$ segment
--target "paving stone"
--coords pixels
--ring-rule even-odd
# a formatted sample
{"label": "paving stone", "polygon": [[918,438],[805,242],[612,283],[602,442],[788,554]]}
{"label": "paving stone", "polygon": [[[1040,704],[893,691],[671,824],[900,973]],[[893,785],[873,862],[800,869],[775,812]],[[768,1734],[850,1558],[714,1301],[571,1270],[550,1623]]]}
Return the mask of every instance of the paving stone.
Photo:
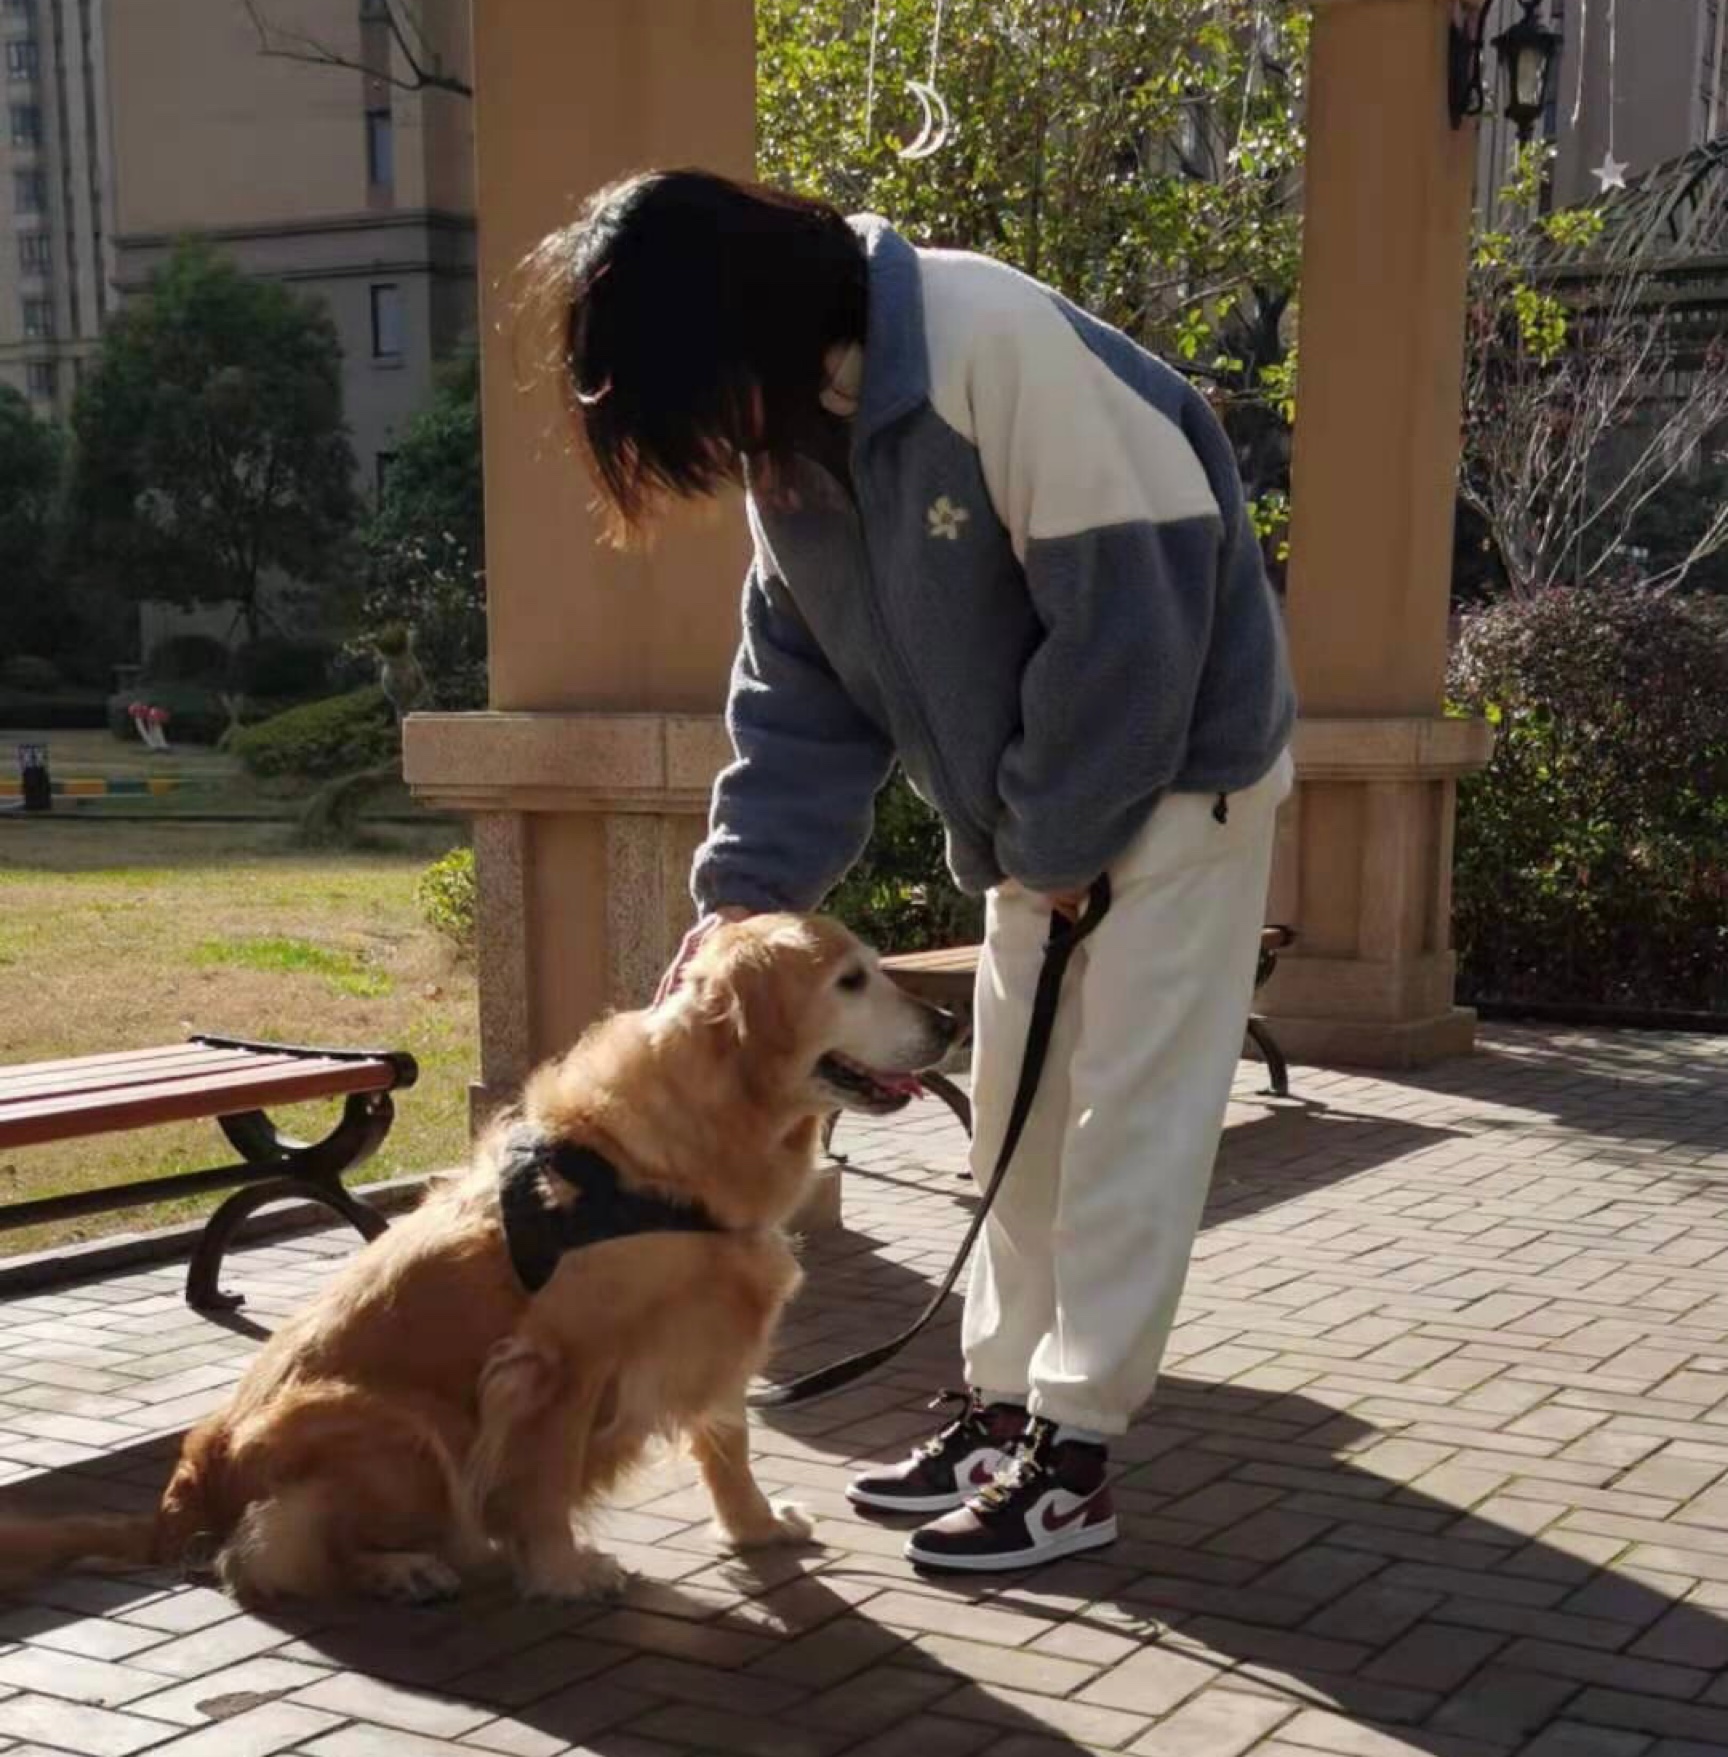
{"label": "paving stone", "polygon": [[493,1718],[492,1711],[479,1705],[406,1689],[349,1673],[340,1673],[298,1692],[292,1700],[299,1706],[317,1709],[344,1718],[375,1722],[379,1725],[451,1740]]}
{"label": "paving stone", "polygon": [[1139,1757],[1240,1757],[1297,1712],[1291,1705],[1220,1687],[1209,1689],[1174,1711],[1129,1747]]}
{"label": "paving stone", "polygon": [[165,1740],[172,1732],[164,1724],[127,1713],[23,1692],[0,1701],[0,1738],[10,1738],[45,1746],[81,1757],[124,1757]]}

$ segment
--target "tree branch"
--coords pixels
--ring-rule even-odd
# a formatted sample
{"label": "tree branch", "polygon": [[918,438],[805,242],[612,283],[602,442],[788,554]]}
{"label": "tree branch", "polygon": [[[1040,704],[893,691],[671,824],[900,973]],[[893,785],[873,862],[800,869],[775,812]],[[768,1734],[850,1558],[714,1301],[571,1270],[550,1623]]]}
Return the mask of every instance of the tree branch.
{"label": "tree branch", "polygon": [[437,90],[472,99],[473,86],[443,69],[440,56],[428,52],[423,31],[405,24],[399,8],[403,0],[385,0],[384,15],[392,38],[408,70],[406,74],[371,66],[322,42],[308,34],[276,25],[265,15],[260,0],[242,0],[257,35],[260,56],[291,61],[305,65],[356,71],[403,91]]}

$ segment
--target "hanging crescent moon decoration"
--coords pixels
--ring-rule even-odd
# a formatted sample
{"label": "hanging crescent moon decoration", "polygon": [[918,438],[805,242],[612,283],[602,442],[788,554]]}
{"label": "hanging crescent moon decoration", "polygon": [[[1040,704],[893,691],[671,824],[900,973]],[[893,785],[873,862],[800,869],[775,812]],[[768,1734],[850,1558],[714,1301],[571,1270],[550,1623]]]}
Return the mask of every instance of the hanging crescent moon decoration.
{"label": "hanging crescent moon decoration", "polygon": [[920,128],[913,140],[898,150],[897,156],[903,160],[914,161],[930,157],[944,145],[951,128],[951,116],[945,100],[937,89],[927,82],[909,81],[908,88],[920,105],[922,119]]}

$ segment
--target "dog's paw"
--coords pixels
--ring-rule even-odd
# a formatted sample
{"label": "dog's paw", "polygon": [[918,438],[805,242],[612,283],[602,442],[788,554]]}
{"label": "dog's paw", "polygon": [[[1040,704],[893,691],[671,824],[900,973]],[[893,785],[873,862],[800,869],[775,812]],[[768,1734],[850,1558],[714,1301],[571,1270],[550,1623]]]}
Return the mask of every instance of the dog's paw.
{"label": "dog's paw", "polygon": [[805,1507],[789,1502],[773,1503],[773,1520],[757,1528],[726,1533],[727,1539],[735,1549],[744,1550],[804,1544],[812,1541],[815,1528],[814,1518]]}
{"label": "dog's paw", "polygon": [[536,1560],[522,1572],[521,1589],[528,1598],[569,1602],[611,1599],[620,1596],[628,1583],[628,1573],[616,1559],[596,1550],[577,1550],[556,1558]]}
{"label": "dog's paw", "polygon": [[428,1553],[404,1552],[376,1552],[359,1559],[355,1583],[368,1595],[391,1602],[410,1604],[427,1604],[451,1598],[460,1591],[461,1578],[457,1571],[438,1556]]}

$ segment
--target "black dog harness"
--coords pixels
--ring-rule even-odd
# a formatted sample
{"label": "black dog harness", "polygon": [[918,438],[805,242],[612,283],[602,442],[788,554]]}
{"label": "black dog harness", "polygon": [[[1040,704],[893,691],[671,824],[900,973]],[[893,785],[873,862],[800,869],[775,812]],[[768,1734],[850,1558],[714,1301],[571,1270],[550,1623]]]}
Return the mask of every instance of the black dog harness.
{"label": "black dog harness", "polygon": [[[509,1136],[499,1174],[499,1202],[505,1238],[513,1269],[526,1291],[536,1292],[550,1280],[564,1254],[585,1247],[649,1233],[721,1231],[717,1222],[701,1207],[622,1188],[615,1166],[595,1149],[550,1140],[530,1129],[520,1127]],[[550,1202],[545,1179],[555,1177],[576,1191],[576,1201],[566,1206]]]}

